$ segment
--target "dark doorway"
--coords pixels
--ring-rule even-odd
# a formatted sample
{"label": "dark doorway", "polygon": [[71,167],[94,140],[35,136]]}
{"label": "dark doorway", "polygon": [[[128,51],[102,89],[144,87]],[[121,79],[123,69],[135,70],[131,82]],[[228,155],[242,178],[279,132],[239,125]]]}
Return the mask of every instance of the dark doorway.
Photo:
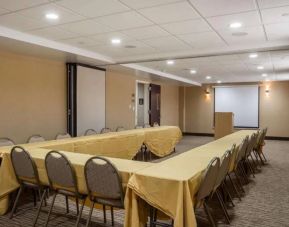
{"label": "dark doorway", "polygon": [[150,84],[150,91],[149,95],[150,99],[149,105],[150,109],[149,114],[150,112],[149,117],[150,125],[154,125],[152,124],[157,123],[160,125],[160,113],[161,97],[160,99],[161,91],[161,86],[159,85],[154,84]]}

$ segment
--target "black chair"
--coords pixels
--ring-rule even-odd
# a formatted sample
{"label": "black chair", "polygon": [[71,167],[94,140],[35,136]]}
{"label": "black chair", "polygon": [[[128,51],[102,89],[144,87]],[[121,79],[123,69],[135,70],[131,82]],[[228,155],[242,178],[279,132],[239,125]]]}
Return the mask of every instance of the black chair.
{"label": "black chair", "polygon": [[6,138],[0,138],[0,147],[7,146],[11,146],[15,145],[15,143],[12,139]]}
{"label": "black chair", "polygon": [[[12,218],[16,210],[18,201],[20,196],[23,191],[24,188],[28,188],[33,190],[34,194],[34,205],[36,205],[36,197],[35,192],[37,191],[39,195],[39,198],[41,198],[40,203],[37,214],[36,218],[35,216],[33,227],[35,225],[43,202],[45,199],[47,188],[40,183],[38,172],[36,165],[28,152],[23,148],[19,146],[16,146],[12,148],[10,155],[11,160],[12,164],[15,174],[17,180],[20,186],[15,200],[13,206],[12,210],[10,214],[10,219]],[[42,191],[42,196],[41,194]]]}
{"label": "black chair", "polygon": [[[50,207],[45,226],[47,226],[55,201],[57,195],[60,194],[64,195],[66,199],[66,210],[68,214],[69,212],[68,197],[73,197],[76,199],[77,217],[76,226],[78,226],[82,213],[86,197],[86,195],[80,193],[78,189],[76,174],[74,169],[72,165],[68,159],[65,155],[57,151],[50,151],[45,158],[45,165],[49,182],[50,188],[54,191],[54,195],[52,201],[51,207]],[[82,203],[80,211],[79,210],[79,199],[82,200]]]}
{"label": "black chair", "polygon": [[114,220],[113,207],[124,208],[124,195],[121,178],[116,168],[110,161],[102,157],[91,157],[86,163],[84,168],[86,183],[88,190],[89,199],[90,199],[92,203],[90,209],[90,211],[86,226],[89,226],[93,210],[94,204],[97,203],[103,205],[104,218],[104,222],[106,222],[106,210],[105,206],[111,206],[111,215],[112,225],[114,225]]}
{"label": "black chair", "polygon": [[113,131],[109,128],[102,128],[100,132],[100,134],[102,134],[111,132]]}

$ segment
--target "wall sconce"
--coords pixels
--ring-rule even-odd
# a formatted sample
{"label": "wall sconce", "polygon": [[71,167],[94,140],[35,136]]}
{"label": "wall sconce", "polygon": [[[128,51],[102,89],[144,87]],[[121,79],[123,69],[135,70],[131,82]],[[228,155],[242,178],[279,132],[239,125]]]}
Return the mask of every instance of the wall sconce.
{"label": "wall sconce", "polygon": [[267,89],[266,87],[265,91],[267,95],[269,92],[270,92],[268,87]]}
{"label": "wall sconce", "polygon": [[207,95],[210,95],[210,90],[207,88],[205,91],[206,96]]}

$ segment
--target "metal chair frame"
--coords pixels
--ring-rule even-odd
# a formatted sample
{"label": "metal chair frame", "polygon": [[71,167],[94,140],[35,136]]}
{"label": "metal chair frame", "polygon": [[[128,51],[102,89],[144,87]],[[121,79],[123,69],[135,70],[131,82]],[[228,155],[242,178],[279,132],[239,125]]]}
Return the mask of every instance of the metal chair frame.
{"label": "metal chair frame", "polygon": [[[37,134],[38,135],[34,135],[30,136],[27,140],[27,143],[44,142],[45,140],[46,139],[42,136]],[[33,142],[30,140],[34,139],[35,138],[44,139],[40,141],[35,141]]]}

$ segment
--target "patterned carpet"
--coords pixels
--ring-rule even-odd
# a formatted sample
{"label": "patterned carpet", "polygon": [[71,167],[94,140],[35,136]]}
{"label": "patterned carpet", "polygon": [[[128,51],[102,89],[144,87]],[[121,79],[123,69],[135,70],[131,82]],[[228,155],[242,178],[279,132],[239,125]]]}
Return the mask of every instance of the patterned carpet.
{"label": "patterned carpet", "polygon": [[[261,172],[257,173],[255,178],[250,178],[251,183],[245,186],[246,193],[242,198],[240,203],[238,199],[234,199],[235,207],[228,210],[231,218],[231,227],[282,227],[289,226],[289,182],[288,178],[289,170],[289,141],[267,141],[265,149],[266,156],[269,160],[269,164],[263,167]],[[0,216],[0,227],[26,227],[31,226],[36,210],[33,206],[33,198],[31,192],[25,192],[15,216],[11,221],[7,215]],[[73,226],[76,220],[75,216],[76,212],[74,203],[70,202],[70,214],[66,215],[64,199],[60,194],[56,201],[56,205],[48,226],[59,226],[66,227]],[[186,136],[176,148],[176,155],[192,148],[207,143],[213,139],[209,137],[202,137]],[[103,224],[103,215],[101,211],[95,210],[93,214],[92,222],[91,226],[110,226],[110,211],[107,212],[107,225]],[[214,218],[218,221],[218,226],[224,227],[230,225],[227,225],[218,206],[217,209],[213,209]],[[208,222],[202,209],[197,211],[198,226],[204,227],[209,226]],[[121,210],[115,210],[115,227],[123,226],[124,212]],[[39,219],[37,226],[44,226],[48,208],[44,208]],[[85,226],[86,217],[88,216],[88,209],[84,209],[83,219],[81,221],[81,226]],[[211,206],[216,207],[213,199]]]}

